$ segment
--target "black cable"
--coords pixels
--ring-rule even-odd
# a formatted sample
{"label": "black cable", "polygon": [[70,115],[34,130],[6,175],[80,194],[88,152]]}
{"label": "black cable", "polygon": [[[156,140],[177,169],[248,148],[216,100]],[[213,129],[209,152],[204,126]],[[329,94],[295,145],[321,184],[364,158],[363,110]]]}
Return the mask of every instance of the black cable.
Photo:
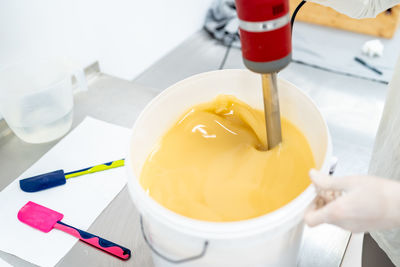
{"label": "black cable", "polygon": [[293,30],[293,26],[295,21],[296,16],[299,11],[306,2],[307,1],[303,0],[296,8],[293,13],[291,19],[291,30]]}
{"label": "black cable", "polygon": [[219,67],[219,70],[223,69],[227,59],[230,51],[232,47],[232,45],[234,41],[233,37],[226,48],[226,50],[223,58],[221,63]]}
{"label": "black cable", "polygon": [[299,60],[294,60],[294,59],[290,62],[310,67],[316,69],[325,71],[337,74],[355,78],[371,81],[380,83],[388,85],[388,82],[380,79],[370,78],[364,76],[353,74],[346,72],[339,71],[325,67],[309,63]]}

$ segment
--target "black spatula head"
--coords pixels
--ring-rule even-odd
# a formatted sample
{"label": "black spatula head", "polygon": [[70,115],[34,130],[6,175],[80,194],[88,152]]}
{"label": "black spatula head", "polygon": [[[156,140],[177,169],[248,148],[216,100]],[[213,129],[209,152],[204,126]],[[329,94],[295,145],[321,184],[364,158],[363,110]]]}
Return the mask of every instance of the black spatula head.
{"label": "black spatula head", "polygon": [[32,177],[20,180],[20,187],[23,191],[28,192],[35,192],[47,189],[53,187],[65,184],[66,180],[63,169],[51,172]]}

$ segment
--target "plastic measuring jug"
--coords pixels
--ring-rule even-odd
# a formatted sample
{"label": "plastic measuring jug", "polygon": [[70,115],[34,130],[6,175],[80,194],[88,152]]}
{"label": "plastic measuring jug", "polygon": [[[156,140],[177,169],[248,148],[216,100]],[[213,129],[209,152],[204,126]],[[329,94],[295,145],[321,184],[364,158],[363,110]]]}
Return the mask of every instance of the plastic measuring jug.
{"label": "plastic measuring jug", "polygon": [[73,109],[72,77],[75,76],[78,86],[82,90],[86,90],[87,86],[83,71],[74,69],[65,60],[51,58],[53,59],[28,60],[22,61],[4,68],[0,70],[0,113],[5,119],[8,125],[19,138],[28,143],[40,143],[49,142],[59,138],[69,131],[72,125]]}

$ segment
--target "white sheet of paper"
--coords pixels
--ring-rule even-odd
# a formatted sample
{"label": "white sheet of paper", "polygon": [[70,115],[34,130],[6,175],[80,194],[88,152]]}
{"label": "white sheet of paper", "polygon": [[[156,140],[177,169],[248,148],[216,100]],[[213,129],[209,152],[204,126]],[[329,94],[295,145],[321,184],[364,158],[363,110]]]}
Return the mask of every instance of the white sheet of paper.
{"label": "white sheet of paper", "polygon": [[[125,167],[117,168],[69,179],[65,185],[34,193],[27,193],[22,191],[19,186],[19,180],[25,178],[55,170],[62,169],[66,172],[72,171],[123,158],[127,155],[130,132],[128,129],[91,118],[86,118],[79,126],[57,144],[32,166],[0,193],[0,250],[17,256],[32,263],[45,267],[57,264],[68,252],[78,240],[64,232],[54,229],[48,233],[44,233],[20,222],[17,218],[17,214],[20,208],[30,200],[64,214],[63,222],[80,229],[87,230],[92,223],[121,190],[126,183]],[[118,240],[109,240],[118,244]]]}

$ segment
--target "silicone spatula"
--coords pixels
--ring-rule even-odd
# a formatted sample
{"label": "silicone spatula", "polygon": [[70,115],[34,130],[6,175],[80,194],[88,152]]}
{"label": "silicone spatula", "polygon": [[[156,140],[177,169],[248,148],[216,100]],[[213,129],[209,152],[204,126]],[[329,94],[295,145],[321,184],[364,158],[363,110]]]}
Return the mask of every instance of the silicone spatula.
{"label": "silicone spatula", "polygon": [[97,165],[83,169],[70,172],[66,173],[62,170],[58,170],[51,172],[20,180],[20,187],[23,191],[28,192],[35,192],[47,189],[65,184],[67,179],[87,174],[89,174],[114,168],[124,166],[124,159],[120,159],[122,160],[118,160]]}
{"label": "silicone spatula", "polygon": [[20,209],[17,216],[20,221],[30,226],[43,232],[47,233],[54,228],[65,232],[76,237],[85,242],[95,247],[111,254],[121,259],[125,260],[129,259],[131,255],[131,250],[104,239],[98,236],[91,234],[68,225],[62,222],[63,214],[50,209],[30,201]]}

